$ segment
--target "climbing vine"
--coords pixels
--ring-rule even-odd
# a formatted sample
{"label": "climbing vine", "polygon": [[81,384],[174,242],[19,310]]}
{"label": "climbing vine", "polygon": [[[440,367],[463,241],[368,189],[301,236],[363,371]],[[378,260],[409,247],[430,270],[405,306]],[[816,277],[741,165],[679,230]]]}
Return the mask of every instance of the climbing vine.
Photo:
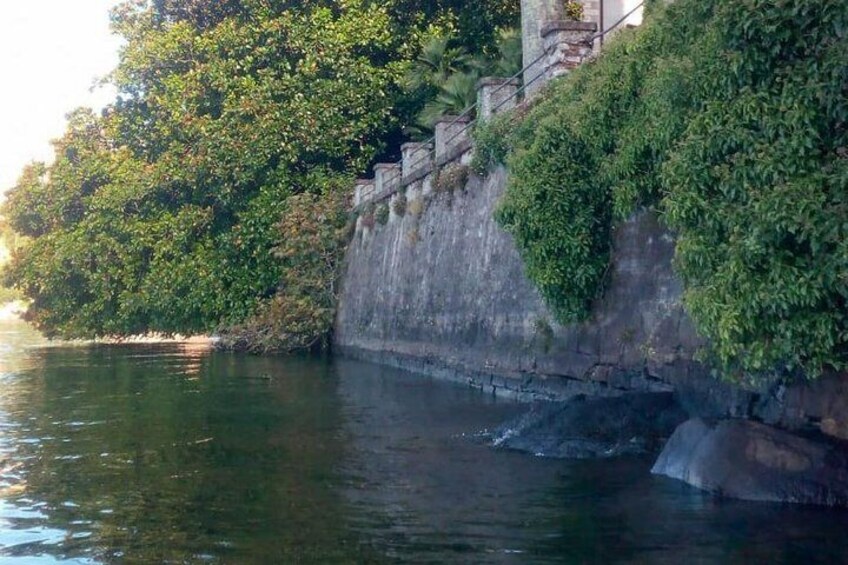
{"label": "climbing vine", "polygon": [[550,87],[544,98],[522,116],[502,116],[477,130],[477,168],[506,163],[512,176],[496,218],[514,236],[530,275],[562,322],[583,320],[602,289],[609,263],[612,234],[616,224],[641,207],[655,207],[679,238],[675,264],[685,283],[685,305],[728,377],[777,370],[817,375],[824,367],[846,368],[848,356],[848,152],[848,10],[829,0],[771,2],[764,0],[680,0],[665,7],[655,2],[645,24],[639,30],[625,30],[605,47],[605,54]]}

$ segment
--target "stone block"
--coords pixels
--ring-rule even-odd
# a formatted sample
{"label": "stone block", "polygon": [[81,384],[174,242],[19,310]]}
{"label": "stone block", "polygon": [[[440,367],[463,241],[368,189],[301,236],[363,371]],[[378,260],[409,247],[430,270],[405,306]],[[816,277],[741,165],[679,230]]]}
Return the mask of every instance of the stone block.
{"label": "stone block", "polygon": [[477,97],[478,119],[483,120],[489,119],[491,116],[508,111],[516,106],[518,101],[518,89],[520,85],[519,81],[515,79],[511,80],[502,78],[490,77],[486,77],[479,81],[477,87]]}
{"label": "stone block", "polygon": [[467,116],[444,116],[435,123],[435,154],[436,162],[440,163],[446,159],[449,159],[456,150],[461,147],[469,144],[470,140],[470,118]]}
{"label": "stone block", "polygon": [[402,176],[406,185],[406,179],[411,179],[414,175],[420,171],[428,171],[432,166],[433,147],[432,143],[412,142],[401,145],[403,159],[402,164]]}
{"label": "stone block", "polygon": [[379,200],[390,194],[400,188],[402,171],[401,165],[396,163],[382,163],[374,165],[375,183],[375,192],[374,199]]}
{"label": "stone block", "polygon": [[652,473],[680,480],[696,487],[725,497],[756,501],[781,502],[845,507],[848,503],[848,455],[839,444],[818,439],[807,439],[760,423],[744,420],[725,420],[713,426],[699,419],[692,419],[681,425],[670,439],[653,468]]}
{"label": "stone block", "polygon": [[547,22],[541,29],[544,48],[547,55],[545,62],[545,80],[547,81],[567,73],[576,68],[592,54],[593,43],[597,30],[597,24],[593,22],[580,22],[565,20]]}

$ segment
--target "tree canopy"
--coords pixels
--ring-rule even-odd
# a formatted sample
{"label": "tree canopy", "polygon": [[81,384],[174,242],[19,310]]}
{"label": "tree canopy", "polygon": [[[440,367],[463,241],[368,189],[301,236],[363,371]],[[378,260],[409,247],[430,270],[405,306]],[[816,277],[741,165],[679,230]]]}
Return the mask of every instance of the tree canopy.
{"label": "tree canopy", "polygon": [[359,172],[397,140],[405,120],[419,110],[422,101],[411,100],[400,84],[425,36],[450,31],[482,50],[494,48],[498,27],[515,21],[519,2],[492,0],[470,7],[461,2],[334,0],[269,1],[265,0],[133,0],[113,10],[113,29],[125,39],[118,67],[109,78],[118,87],[118,98],[99,115],[83,109],[70,114],[66,133],[54,143],[55,163],[29,165],[9,194],[2,212],[15,231],[29,237],[5,273],[6,283],[18,287],[32,300],[29,317],[44,333],[66,337],[118,336],[148,332],[199,333],[244,320],[279,289],[284,267],[271,251],[289,236],[278,227],[293,194],[341,191],[346,179]]}

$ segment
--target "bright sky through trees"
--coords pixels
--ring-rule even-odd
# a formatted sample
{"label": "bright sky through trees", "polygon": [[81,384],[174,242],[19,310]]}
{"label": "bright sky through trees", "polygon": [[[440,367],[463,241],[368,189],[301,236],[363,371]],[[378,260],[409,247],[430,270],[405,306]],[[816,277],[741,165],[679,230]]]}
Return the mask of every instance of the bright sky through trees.
{"label": "bright sky through trees", "polygon": [[0,160],[0,192],[4,192],[14,184],[23,166],[31,160],[48,160],[51,156],[50,140],[63,134],[66,113],[81,105],[100,108],[113,98],[114,91],[105,87],[91,93],[95,79],[106,74],[116,66],[119,40],[110,34],[108,9],[118,0],[31,0],[19,1],[5,0],[0,3]]}

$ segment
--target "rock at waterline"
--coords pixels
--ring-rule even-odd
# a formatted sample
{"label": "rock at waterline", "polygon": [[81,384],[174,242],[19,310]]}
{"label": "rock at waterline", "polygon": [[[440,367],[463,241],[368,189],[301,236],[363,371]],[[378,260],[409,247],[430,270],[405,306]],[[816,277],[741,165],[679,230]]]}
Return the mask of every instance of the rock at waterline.
{"label": "rock at waterline", "polygon": [[652,469],[652,473],[680,480],[694,486],[726,497],[757,501],[784,502],[833,506],[848,506],[848,450],[844,444],[824,439],[808,439],[756,422],[744,420],[724,420],[713,426],[699,419],[692,419],[679,426],[669,441]]}
{"label": "rock at waterline", "polygon": [[528,413],[498,428],[492,436],[492,442],[495,447],[517,450],[548,457],[579,459],[599,458],[656,453],[680,423],[686,420],[687,415],[677,404],[672,393],[640,393],[609,397],[592,397],[578,396],[563,402],[544,403],[534,406]]}

